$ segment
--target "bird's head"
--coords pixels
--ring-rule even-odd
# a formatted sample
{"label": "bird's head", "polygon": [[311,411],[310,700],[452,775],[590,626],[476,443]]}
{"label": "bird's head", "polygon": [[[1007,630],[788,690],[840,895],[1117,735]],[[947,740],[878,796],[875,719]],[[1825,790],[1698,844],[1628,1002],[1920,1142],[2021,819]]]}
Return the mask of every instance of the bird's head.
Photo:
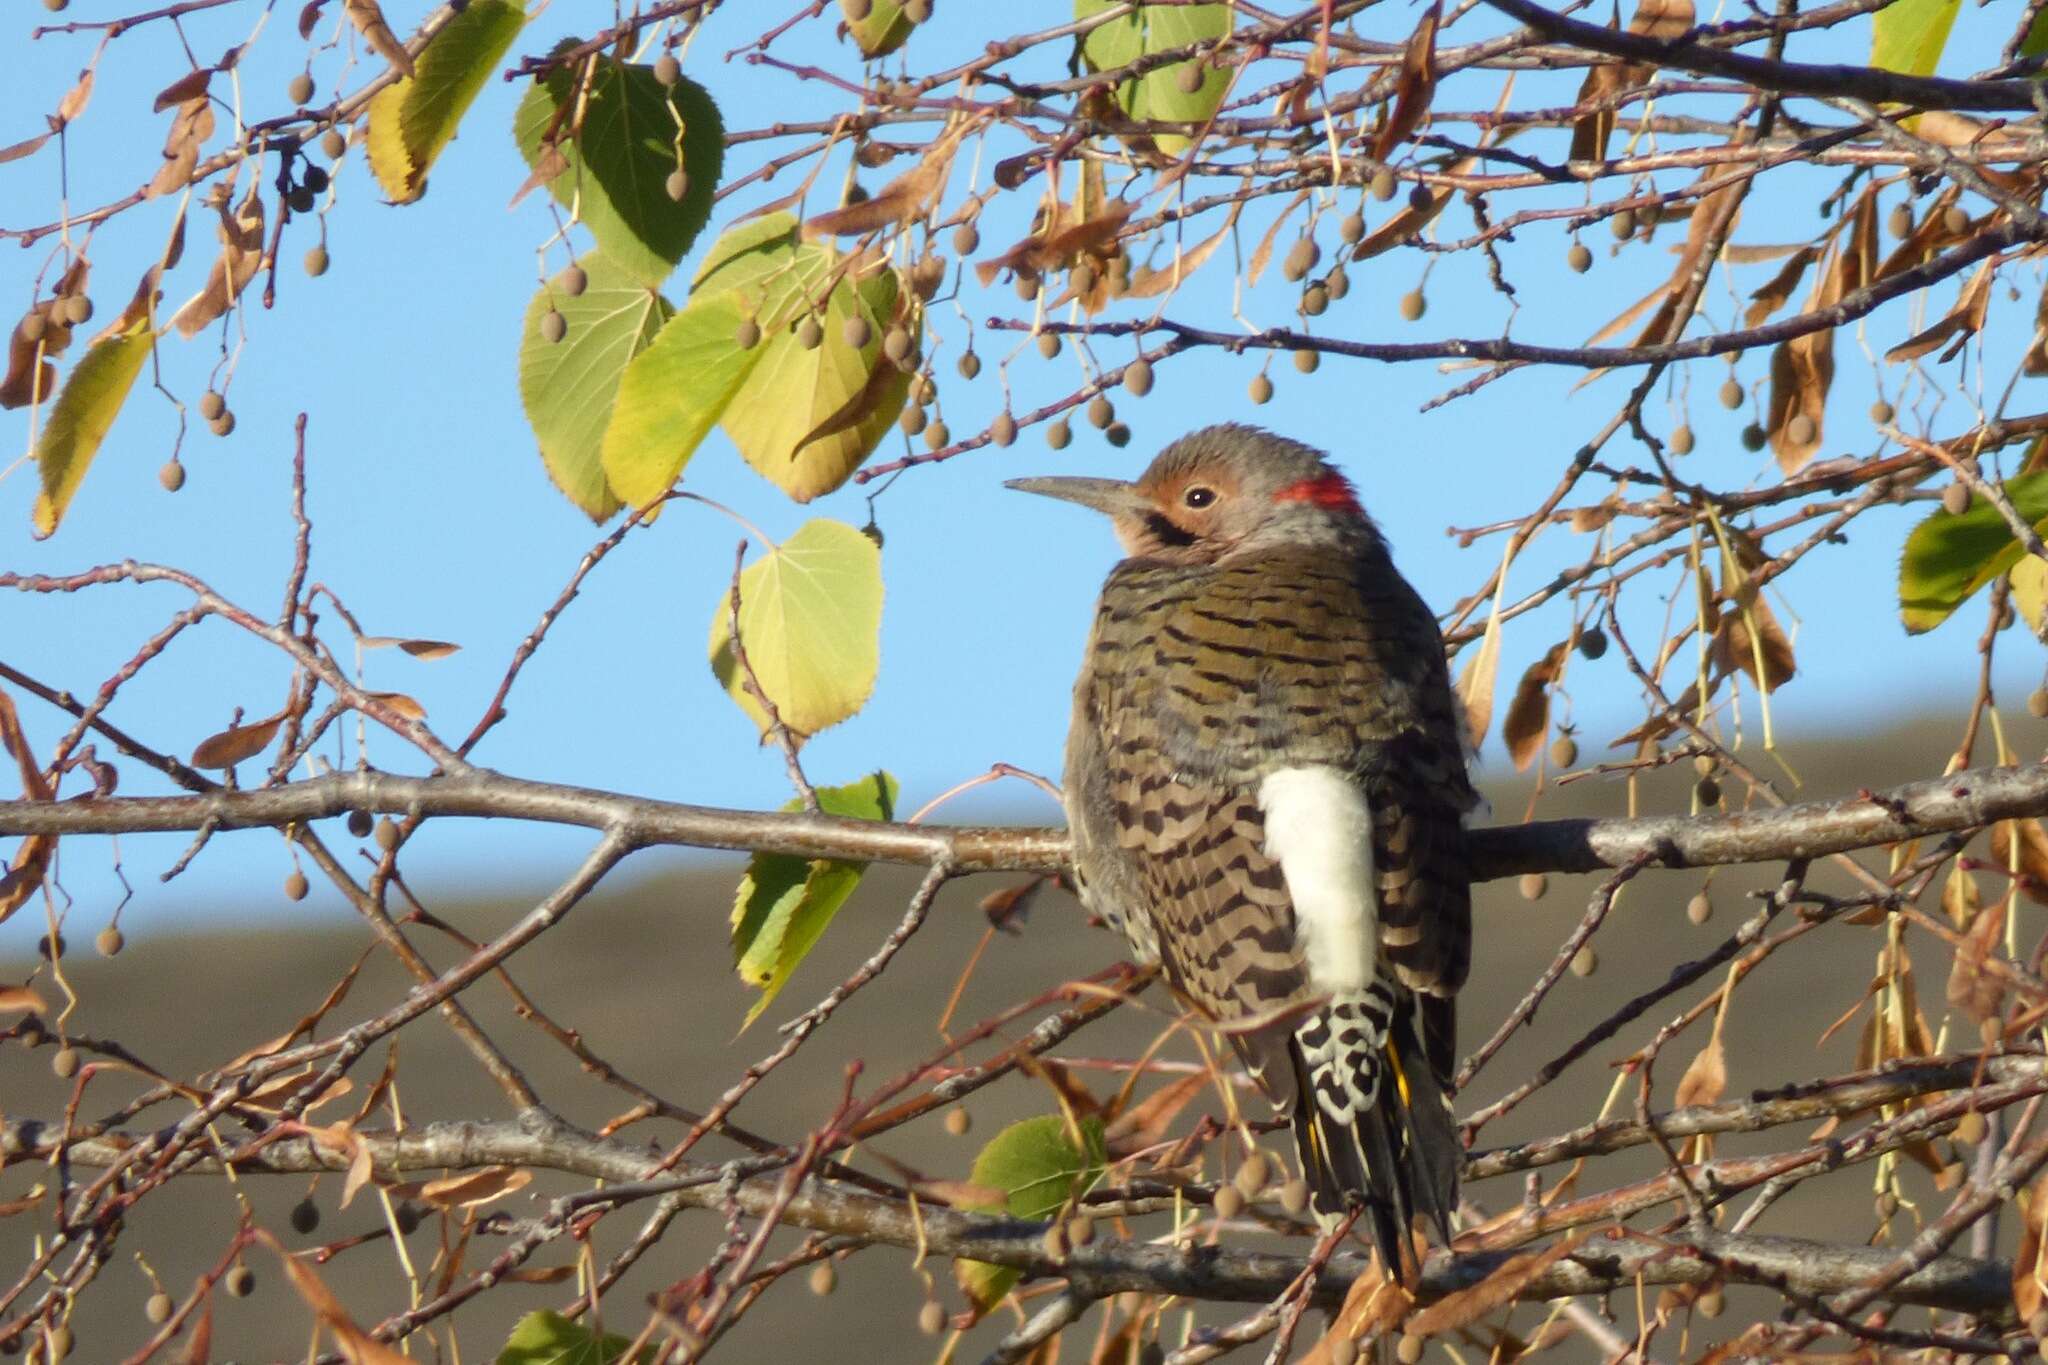
{"label": "bird's head", "polygon": [[1135,482],[1070,476],[1008,480],[1008,487],[1081,504],[1111,516],[1124,551],[1131,557],[1183,563],[1211,563],[1239,550],[1265,550],[1301,545],[1346,549],[1371,541],[1377,534],[1347,479],[1313,448],[1249,425],[1221,424],[1196,431],[1167,446]]}

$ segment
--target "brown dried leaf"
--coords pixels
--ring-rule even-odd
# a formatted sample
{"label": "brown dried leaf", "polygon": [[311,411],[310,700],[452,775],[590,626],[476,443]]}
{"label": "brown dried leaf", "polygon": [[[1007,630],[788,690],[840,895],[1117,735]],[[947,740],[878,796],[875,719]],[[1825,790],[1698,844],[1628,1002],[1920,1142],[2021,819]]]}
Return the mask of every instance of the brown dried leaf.
{"label": "brown dried leaf", "polygon": [[287,712],[281,711],[272,717],[246,725],[231,727],[208,737],[195,748],[190,759],[191,765],[198,768],[226,769],[255,756],[268,747],[281,726]]}
{"label": "brown dried leaf", "polygon": [[1548,725],[1549,689],[1556,679],[1567,648],[1562,641],[1526,669],[1518,684],[1503,721],[1502,736],[1517,771],[1527,771],[1541,751]]}
{"label": "brown dried leaf", "polygon": [[1413,1297],[1405,1287],[1388,1275],[1379,1258],[1375,1257],[1369,1264],[1368,1269],[1354,1280],[1335,1319],[1324,1335],[1300,1360],[1300,1365],[1331,1365],[1331,1342],[1337,1340],[1370,1341],[1390,1331],[1406,1317],[1413,1304]]}
{"label": "brown dried leaf", "polygon": [[442,1209],[477,1206],[516,1192],[532,1182],[532,1170],[501,1165],[488,1167],[461,1175],[421,1183],[409,1196]]}
{"label": "brown dried leaf", "polygon": [[1743,244],[1731,243],[1724,247],[1721,258],[1726,263],[1732,265],[1760,264],[1784,259],[1812,249],[1809,245],[1795,243],[1763,244],[1747,243]]}
{"label": "brown dried leaf", "polygon": [[210,1361],[214,1315],[214,1300],[211,1293],[201,1295],[196,1323],[190,1335],[174,1359],[174,1365],[206,1365]]}
{"label": "brown dried leaf", "polygon": [[[1712,643],[1712,657],[1716,668],[1723,672],[1739,669],[1766,692],[1773,691],[1795,675],[1796,664],[1793,650],[1786,635],[1766,601],[1758,596],[1747,607],[1733,606],[1723,612],[1716,626]],[[1751,630],[1753,622],[1761,651],[1753,644]],[[1758,653],[1762,655],[1762,673],[1758,669]]]}
{"label": "brown dried leaf", "polygon": [[864,201],[811,217],[804,229],[810,235],[857,235],[913,221],[923,216],[936,196],[942,192],[949,176],[955,150],[968,125],[962,122],[934,141],[916,166],[899,176]]}
{"label": "brown dried leaf", "polygon": [[1044,876],[1033,876],[1021,882],[991,892],[979,902],[979,908],[993,928],[1012,934],[1018,933],[1040,889],[1051,879]]}
{"label": "brown dried leaf", "polygon": [[412,58],[386,22],[377,0],[344,0],[345,12],[373,49],[406,77],[415,77],[416,71]]}
{"label": "brown dried leaf", "polygon": [[213,68],[195,68],[160,91],[153,102],[153,112],[160,113],[167,109],[205,96],[212,77],[215,73]]}
{"label": "brown dried leaf", "polygon": [[1436,83],[1434,64],[1436,35],[1441,19],[1441,0],[1433,0],[1405,46],[1392,111],[1375,140],[1373,158],[1382,161],[1420,125],[1432,102]]}
{"label": "brown dried leaf", "polygon": [[1692,0],[1639,0],[1629,25],[1630,32],[1662,42],[1671,42],[1685,35],[1695,23],[1695,10]]}
{"label": "brown dried leaf", "polygon": [[47,1013],[46,1004],[37,992],[30,986],[0,986],[0,1011],[24,1011],[38,1013]]}
{"label": "brown dried leaf", "polygon": [[1468,734],[1475,745],[1489,730],[1499,663],[1500,625],[1499,611],[1495,611],[1490,616],[1478,650],[1459,675],[1456,690],[1465,708]]}
{"label": "brown dried leaf", "polygon": [[986,286],[1001,270],[1025,268],[1042,272],[1067,267],[1082,255],[1105,252],[1113,246],[1133,207],[1129,201],[1118,201],[1107,205],[1095,216],[1064,226],[1053,227],[1028,236],[997,257],[976,263],[975,269],[980,282]]}
{"label": "brown dried leaf", "polygon": [[532,191],[551,182],[569,169],[569,162],[554,143],[550,142],[542,146],[532,171],[511,198],[507,208],[515,207]]}
{"label": "brown dried leaf", "polygon": [[1750,296],[1751,302],[1744,316],[1744,327],[1755,328],[1784,306],[1808,269],[1821,255],[1819,247],[1809,245],[1796,249],[1781,270]]}
{"label": "brown dried leaf", "polygon": [[1998,954],[2004,926],[2006,901],[2000,900],[1980,911],[1956,951],[1946,989],[1947,1002],[1978,1024],[2001,1018],[2005,984],[2000,975],[1987,969],[1987,963]]}
{"label": "brown dried leaf", "polygon": [[506,1272],[498,1278],[509,1281],[537,1285],[550,1285],[560,1283],[572,1277],[577,1272],[577,1265],[570,1263],[549,1267],[519,1267]]}
{"label": "brown dried leaf", "polygon": [[327,0],[309,0],[301,9],[298,21],[298,32],[302,40],[310,40],[313,29],[319,21],[320,13]]}
{"label": "brown dried leaf", "polygon": [[[21,840],[5,879],[0,879],[0,922],[9,917],[43,884],[57,845],[56,836],[34,835]],[[21,781],[23,800],[46,801],[53,799],[52,788],[34,759],[11,696],[0,690],[0,741],[16,762]]]}
{"label": "brown dried leaf", "polygon": [[1947,220],[1947,210],[1960,198],[1960,188],[1951,182],[1930,202],[1913,233],[1899,243],[1880,265],[1874,278],[1880,280],[1922,264],[1947,245],[1969,235],[1969,228],[1960,234],[1950,231]]}
{"label": "brown dried leaf", "polygon": [[[1991,843],[1994,859],[2000,868],[2016,871],[2021,880],[2021,890],[2038,904],[2048,904],[2048,836],[2037,819],[2001,821],[1992,826]],[[2016,861],[2014,856],[2013,837],[2015,830],[2019,836]]]}
{"label": "brown dried leaf", "polygon": [[[1772,351],[1767,426],[1771,444],[1781,471],[1788,477],[1799,472],[1818,452],[1823,441],[1826,398],[1835,372],[1832,351],[1833,328],[1813,332],[1782,343]],[[1803,416],[1811,430],[1794,432],[1794,420]]]}
{"label": "brown dried leaf", "polygon": [[362,694],[368,698],[382,703],[403,718],[413,721],[423,720],[426,715],[426,708],[415,699],[403,693],[390,692],[366,691]]}
{"label": "brown dried leaf", "polygon": [[261,198],[253,189],[232,214],[225,203],[219,206],[222,253],[215,261],[204,288],[184,304],[170,322],[187,339],[226,313],[263,264],[263,232],[265,212]]}
{"label": "brown dried leaf", "polygon": [[1717,1103],[1725,1092],[1727,1081],[1726,1058],[1720,1037],[1716,1034],[1693,1059],[1678,1083],[1673,1105],[1678,1108]]}
{"label": "brown dried leaf", "polygon": [[1294,211],[1307,200],[1309,192],[1305,190],[1297,193],[1274,219],[1256,247],[1247,265],[1246,280],[1247,287],[1256,287],[1269,263],[1278,234]]}
{"label": "brown dried leaf", "polygon": [[1574,120],[1572,141],[1568,155],[1571,161],[1601,161],[1606,159],[1606,148],[1616,121],[1615,97],[1630,88],[1643,84],[1655,73],[1651,68],[1627,63],[1601,63],[1588,68],[1577,95],[1575,108],[1587,110]]}
{"label": "brown dried leaf", "polygon": [[1105,1127],[1104,1135],[1112,1154],[1123,1155],[1143,1150],[1163,1140],[1175,1119],[1206,1086],[1209,1078],[1198,1073],[1176,1078],[1111,1120]]}
{"label": "brown dried leaf", "polygon": [[2023,1322],[2031,1320],[2042,1308],[2048,1297],[2048,1265],[2043,1264],[2044,1232],[2044,1221],[2048,1221],[2048,1190],[2038,1183],[2014,1202],[2020,1217],[2019,1239],[2012,1265],[2012,1295],[2017,1318]]}
{"label": "brown dried leaf", "polygon": [[63,97],[54,118],[55,124],[60,128],[75,120],[83,111],[89,102],[94,82],[94,73],[90,68],[81,73],[77,82]]}
{"label": "brown dried leaf", "polygon": [[[1982,328],[1988,309],[1989,293],[1994,261],[1985,261],[1959,293],[1957,301],[1948,314],[1933,325],[1887,351],[1884,359],[1892,363],[1916,359],[1933,351],[1953,338],[1957,347]],[[1955,353],[1953,348],[1942,359],[1947,360]]]}
{"label": "brown dried leaf", "polygon": [[1126,298],[1148,298],[1170,293],[1199,269],[1231,233],[1242,206],[1241,202],[1233,205],[1222,226],[1213,234],[1189,250],[1179,253],[1168,266],[1157,270],[1145,280],[1133,283],[1126,293]]}
{"label": "brown dried leaf", "polygon": [[[1369,259],[1404,243],[1427,227],[1447,206],[1454,191],[1440,186],[1432,189],[1429,208],[1419,209],[1410,202],[1364,238],[1353,250],[1352,257],[1355,262]],[[1447,173],[1454,176],[1464,175],[1478,159],[1467,157],[1455,164]]]}
{"label": "brown dried leaf", "polygon": [[[319,1072],[309,1069],[281,1076],[265,1083],[240,1099],[237,1103],[251,1108],[271,1110],[279,1109],[305,1089],[319,1077]],[[353,1082],[342,1077],[325,1091],[322,1102],[349,1093],[353,1088]]]}
{"label": "brown dried leaf", "polygon": [[1953,926],[1959,929],[1966,927],[1973,919],[1982,902],[1974,876],[1958,864],[1952,864],[1944,885],[1942,904]]}
{"label": "brown dried leaf", "polygon": [[7,146],[0,149],[0,164],[5,164],[32,154],[43,146],[54,134],[44,133]]}
{"label": "brown dried leaf", "polygon": [[1588,1235],[1580,1230],[1541,1250],[1514,1255],[1479,1283],[1446,1295],[1407,1320],[1406,1331],[1425,1338],[1458,1330],[1516,1299],[1521,1290],[1560,1260],[1574,1252]]}
{"label": "brown dried leaf", "polygon": [[462,648],[459,644],[436,640],[385,636],[360,636],[357,642],[363,649],[377,649],[394,647],[411,656],[429,660],[439,660],[453,655]]}
{"label": "brown dried leaf", "polygon": [[1608,340],[1626,328],[1652,306],[1661,304],[1669,293],[1671,287],[1668,282],[1660,285],[1590,336],[1586,343],[1589,347],[1598,345]]}

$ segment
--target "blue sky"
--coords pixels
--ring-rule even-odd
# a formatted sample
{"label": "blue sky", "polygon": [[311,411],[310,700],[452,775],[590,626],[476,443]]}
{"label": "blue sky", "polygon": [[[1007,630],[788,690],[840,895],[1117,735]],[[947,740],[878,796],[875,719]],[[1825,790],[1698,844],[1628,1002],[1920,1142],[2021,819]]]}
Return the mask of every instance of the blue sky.
{"label": "blue sky", "polygon": [[[274,614],[290,552],[289,463],[293,414],[308,412],[315,580],[334,588],[370,632],[457,640],[465,652],[441,663],[373,655],[368,682],[419,697],[442,735],[466,734],[517,644],[600,533],[552,489],[541,469],[515,386],[518,330],[553,223],[538,196],[506,209],[526,173],[508,133],[521,85],[491,81],[415,206],[387,207],[353,152],[338,171],[327,277],[309,281],[296,265],[316,235],[302,218],[285,244],[275,309],[246,308],[231,394],[238,430],[186,438],[187,486],[173,497],[156,483],[177,423],[163,396],[139,387],[55,538],[31,540],[32,466],[0,480],[0,541],[9,568],[58,573],[130,557],[190,568],[235,601]],[[1258,359],[1195,352],[1161,365],[1152,397],[1118,404],[1136,439],[1116,452],[1080,422],[1073,447],[1055,455],[1033,429],[1015,445],[912,471],[872,503],[887,538],[882,676],[865,712],[808,745],[807,769],[821,783],[890,767],[912,806],[1000,760],[1056,775],[1072,676],[1097,584],[1115,555],[1107,528],[1075,511],[1003,491],[1003,478],[1046,472],[1135,473],[1158,447],[1192,425],[1251,417],[1335,453],[1392,539],[1400,565],[1439,609],[1479,584],[1499,560],[1495,539],[1462,550],[1444,531],[1525,513],[1622,399],[1630,378],[1612,375],[1575,391],[1561,374],[1527,371],[1426,414],[1420,406],[1470,372],[1330,360],[1312,377],[1277,363],[1275,401],[1254,411],[1243,396]],[[773,807],[789,795],[780,760],[711,680],[705,636],[727,582],[737,532],[715,513],[680,505],[603,564],[527,672],[480,761],[519,774],[733,807]],[[1801,675],[1774,703],[1781,736],[1827,734],[1962,700],[1973,684],[1978,610],[1919,640],[1895,621],[1893,564],[1914,512],[1874,514],[1792,577]],[[121,693],[110,718],[180,753],[226,723],[233,707],[272,712],[289,675],[281,659],[218,621],[189,633]],[[120,587],[64,597],[0,596],[0,659],[86,695],[186,602],[176,589]],[[166,120],[149,103],[185,66],[168,28],[156,24],[108,45],[90,107],[69,133],[68,194],[81,207],[126,195],[153,171]],[[1476,255],[1432,258],[1401,249],[1352,270],[1352,293],[1320,321],[1326,331],[1373,339],[1499,335],[1510,319]],[[1587,234],[1599,262],[1584,278],[1566,271],[1562,228],[1529,229],[1503,253],[1519,298],[1514,336],[1575,344],[1669,273],[1672,232],[1612,259],[1604,228]],[[271,905],[290,864],[273,834],[222,837],[180,884],[156,883],[182,839],[124,839],[119,851],[138,896],[127,923],[165,928],[193,911]],[[723,56],[795,5],[721,8],[686,58],[736,129],[833,113],[842,99],[824,86]],[[408,855],[427,888],[495,887],[563,866],[587,836],[442,821]],[[1651,425],[1667,431],[1683,409],[1700,437],[1687,474],[1726,489],[1776,478],[1713,398],[1726,363],[1693,364],[1651,402]],[[93,50],[95,35],[27,37],[43,9],[21,4],[0,29],[18,56],[0,100],[0,143],[32,135]],[[687,483],[780,538],[814,514],[866,522],[871,484],[798,508],[752,473],[716,432],[688,466]],[[161,247],[171,214],[162,200],[113,219],[92,241],[93,295],[108,318]],[[947,305],[935,321],[945,415],[956,434],[981,429],[1000,408],[1001,335],[982,337],[983,377],[952,381],[964,316]],[[270,14],[238,76],[253,116],[275,114],[306,54],[286,6]],[[1793,170],[1748,209],[1738,241],[1803,241],[1834,174]],[[1859,328],[1839,334],[1828,454],[1877,449],[1862,416],[1874,393]],[[1572,706],[1588,737],[1611,737],[1641,713],[1637,691],[1614,656],[1573,672]],[[55,145],[0,169],[0,225],[19,227],[55,218],[64,184]],[[926,70],[978,52],[985,7],[947,0],[910,49]],[[65,847],[62,885],[95,927],[119,895],[105,843]],[[192,402],[222,355],[219,330],[159,346],[164,383]],[[1994,59],[2005,9],[1967,5],[1942,72],[1962,74]],[[1019,411],[1075,386],[1073,348],[1051,363],[1027,350],[1008,369]],[[203,61],[248,36],[262,10],[236,3],[189,17],[184,32]],[[1561,603],[1509,627],[1501,689],[1568,628]],[[556,2],[514,48],[530,54],[610,20],[611,6]],[[777,44],[776,55],[858,79],[857,53],[810,23]],[[1551,528],[1514,570],[1517,594],[1586,554],[1587,537]],[[1233,279],[1221,255],[1169,313],[1229,326]],[[1013,785],[956,803],[947,818],[1056,818],[1043,797]],[[0,295],[23,307],[51,256],[49,242],[0,254]],[[2030,279],[2021,300],[1995,299],[1988,353],[2014,357],[2034,312]],[[2036,645],[2008,636],[1998,674],[2010,709],[2040,677]],[[201,284],[213,234],[195,215],[187,257],[166,286],[173,308]],[[1868,22],[1792,44],[1805,60],[1862,60]],[[1240,304],[1262,326],[1292,321],[1292,290],[1272,274]],[[1400,40],[1418,11],[1398,2],[1366,12],[1364,36]],[[1577,76],[1522,78],[1518,104],[1569,104]],[[799,170],[722,203],[713,227],[796,187]],[[1025,231],[1021,201],[983,218],[984,255]],[[1003,287],[962,298],[966,320],[1017,315],[1019,304]],[[1442,98],[1469,109],[1492,101],[1493,76],[1446,81]],[[1430,261],[1427,317],[1411,325],[1395,309]],[[1061,22],[1064,4],[1002,7],[1018,29]],[[44,749],[64,727],[48,707],[25,702],[32,737]],[[371,762],[416,771],[417,757],[372,733]],[[1901,310],[1870,329],[1872,355],[1906,335]],[[42,931],[34,908],[0,930],[1,949]],[[1727,326],[1740,308],[1717,280],[1708,321]],[[401,32],[427,11],[424,0],[386,0]],[[65,18],[111,18],[122,4],[75,0]],[[1483,11],[1452,32],[1461,40],[1503,27]],[[1948,434],[1970,420],[1954,400],[1930,424]],[[1240,250],[1250,253],[1271,209],[1247,214]],[[322,92],[332,88],[342,53],[315,57]],[[124,791],[156,790],[144,768],[123,764]],[[1639,631],[1656,630],[1662,605],[1642,593]],[[756,143],[729,155],[729,176],[759,163]],[[28,414],[3,419],[17,449],[28,447]],[[1562,133],[1530,136],[1529,149],[1561,156]],[[1993,403],[2009,372],[1994,368],[1981,382]],[[808,207],[829,208],[837,163]],[[1954,295],[1943,285],[1924,306],[1937,317]],[[1741,270],[1745,294],[1777,268]],[[1098,354],[1120,362],[1131,344],[1109,339]],[[2037,405],[2024,379],[2013,412]],[[982,164],[1020,148],[992,142]],[[1507,767],[1490,739],[1485,770]],[[963,165],[947,203],[968,191]],[[893,432],[877,459],[903,453]]]}

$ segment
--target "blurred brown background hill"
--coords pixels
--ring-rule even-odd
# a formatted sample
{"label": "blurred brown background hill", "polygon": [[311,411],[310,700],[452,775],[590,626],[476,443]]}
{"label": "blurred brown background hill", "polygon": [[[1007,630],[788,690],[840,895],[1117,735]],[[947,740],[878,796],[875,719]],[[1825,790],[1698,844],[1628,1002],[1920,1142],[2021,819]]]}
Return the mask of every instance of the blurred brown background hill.
{"label": "blurred brown background hill", "polygon": [[[876,869],[760,1025],[735,1038],[750,998],[732,975],[725,929],[740,861],[645,853],[510,967],[535,1004],[625,1074],[680,1102],[702,1107],[778,1040],[773,1028],[839,982],[888,933],[916,879],[913,869]],[[193,1075],[286,1030],[319,999],[369,941],[361,928],[252,891],[230,928],[139,936],[113,961],[90,951],[97,922],[78,911],[64,972],[79,996],[71,1033],[120,1040],[167,1073]],[[893,967],[748,1100],[734,1117],[760,1133],[793,1140],[828,1116],[849,1058],[859,1056],[869,1086],[936,1050],[939,1013],[986,927],[975,903],[1006,880],[984,876],[955,883]],[[1618,1005],[1730,934],[1782,868],[1728,868],[1713,878],[1714,919],[1697,928],[1683,914],[1700,875],[1648,873],[1630,888],[1598,940],[1598,973],[1564,979],[1534,1023],[1494,1059],[1459,1103],[1466,1112],[1493,1099]],[[1863,997],[1883,931],[1835,925],[1808,937],[1752,977],[1726,1021],[1731,1093],[1850,1069],[1857,1029],[1814,1045],[1824,1027]],[[960,1305],[944,1263],[913,1269],[907,1253],[877,1248],[842,1265],[839,1293],[816,1300],[794,1276],[746,1317],[722,1350],[736,1360],[932,1359],[937,1349],[913,1330],[925,1273],[939,1278],[948,1307]],[[104,1273],[121,1291],[88,1294],[76,1323],[79,1361],[119,1360],[144,1340],[142,1256],[180,1296],[230,1238],[237,1206],[216,1180],[194,1178],[144,1202]],[[1507,882],[1480,889],[1476,963],[1464,1001],[1464,1042],[1475,1047],[1507,1013],[1582,913],[1594,879],[1553,877],[1547,897],[1530,904]],[[1117,958],[1114,940],[1084,926],[1071,899],[1044,896],[1017,936],[997,935],[962,995],[955,1028]],[[1796,801],[1939,774],[1956,733],[1946,719],[1872,735],[1782,741],[1800,788],[1754,745],[1745,754]],[[595,1127],[631,1102],[586,1074],[491,981],[464,999],[565,1117]],[[399,1093],[411,1121],[503,1115],[502,1099],[432,1014],[399,1034]],[[1610,1064],[1719,982],[1718,972],[1651,1013],[1481,1137],[1485,1147],[1552,1133],[1594,1117],[1614,1080]],[[949,1137],[935,1116],[876,1142],[876,1151],[938,1177],[964,1177],[978,1145],[1005,1123],[1049,1108],[1043,1088],[1017,1077],[973,1098],[971,1135]],[[252,1257],[254,1296],[217,1304],[216,1359],[304,1359],[311,1320],[271,1263]],[[1860,1241],[1871,1232],[1871,1168],[1862,1166],[1812,1184],[1777,1206],[1760,1229]],[[309,1189],[304,1178],[248,1177],[239,1184],[262,1220],[294,1247],[372,1231],[382,1223],[368,1195],[338,1211],[339,1179],[318,1182],[323,1222],[311,1238],[291,1233],[286,1213]],[[699,1269],[722,1234],[715,1218],[688,1214],[614,1298],[612,1330],[637,1331],[642,1295]],[[365,1323],[405,1305],[405,1282],[389,1244],[375,1239],[338,1255],[321,1271]],[[513,1285],[488,1293],[454,1315],[464,1361],[489,1360],[519,1313],[564,1304],[570,1288]],[[67,1090],[49,1072],[50,1050],[0,1049],[0,1108],[10,1115],[59,1116]],[[1062,1056],[1131,1056],[1157,1033],[1164,998],[1155,991],[1148,1011],[1128,1010],[1075,1036]],[[525,895],[505,890],[430,907],[470,935],[488,938],[529,907]],[[1536,816],[1624,813],[1628,787],[1619,779],[1589,779],[1543,793]],[[325,1033],[393,1002],[408,983],[375,953]],[[1684,811],[1692,771],[1679,764],[1637,784],[1639,813]],[[47,1223],[30,1214],[0,1220],[0,1260],[11,1280]],[[1938,1032],[1946,956],[1913,935],[1923,1005]],[[1531,784],[1488,773],[1496,823],[1522,819]],[[1653,1170],[1646,1148],[1596,1165],[1586,1192]],[[1705,1035],[1704,1027],[1673,1045],[1657,1074],[1660,1108]],[[83,1112],[101,1114],[136,1092],[136,1082],[116,1075],[95,1081]],[[496,1208],[523,1213],[575,1184],[546,1175]],[[1805,1139],[1806,1129],[1722,1140],[1724,1153],[1777,1150]],[[0,1174],[0,1200],[19,1198],[52,1172],[18,1165]],[[1476,1184],[1470,1195],[1497,1210],[1522,1197],[1519,1177]],[[963,1341],[957,1358],[978,1359],[1011,1320],[1001,1313]],[[596,1252],[607,1259],[639,1224],[631,1212],[603,1223]],[[407,1243],[416,1266],[434,1258],[437,1226],[430,1218]],[[673,1141],[675,1125],[645,1124],[632,1131],[652,1142]],[[1732,1293],[1726,1325],[1763,1302]],[[382,1051],[357,1066],[358,1086],[374,1080]],[[418,934],[436,963],[460,954]],[[27,963],[0,963],[0,980],[23,980]],[[534,1264],[561,1265],[572,1252],[557,1244]],[[1624,1335],[1633,1336],[1633,1306],[1616,1297]],[[488,1240],[475,1247],[471,1268],[499,1248]],[[339,1117],[358,1101],[353,1096],[318,1116]],[[1087,1072],[1100,1092],[1115,1078]]]}

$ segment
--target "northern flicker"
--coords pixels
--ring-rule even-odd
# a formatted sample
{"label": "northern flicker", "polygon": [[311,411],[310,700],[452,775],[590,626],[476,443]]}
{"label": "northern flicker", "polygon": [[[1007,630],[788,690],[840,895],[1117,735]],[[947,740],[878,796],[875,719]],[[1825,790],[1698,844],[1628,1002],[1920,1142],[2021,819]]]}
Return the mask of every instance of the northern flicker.
{"label": "northern flicker", "polygon": [[1127,556],[1108,575],[1074,696],[1063,788],[1082,903],[1125,935],[1140,960],[1161,962],[1173,991],[1224,1032],[1265,1094],[1289,1116],[1317,1215],[1327,1225],[1358,1203],[1387,1266],[1403,1276],[1413,1267],[1412,1229],[1419,1214],[1448,1242],[1462,1158],[1448,1099],[1456,1053],[1454,996],[1467,975],[1471,925],[1462,818],[1478,801],[1466,774],[1462,726],[1435,617],[1399,572],[1348,481],[1313,448],[1234,423],[1200,430],[1167,447],[1135,483],[1076,477],[1017,479],[1008,485],[1108,513]]}

